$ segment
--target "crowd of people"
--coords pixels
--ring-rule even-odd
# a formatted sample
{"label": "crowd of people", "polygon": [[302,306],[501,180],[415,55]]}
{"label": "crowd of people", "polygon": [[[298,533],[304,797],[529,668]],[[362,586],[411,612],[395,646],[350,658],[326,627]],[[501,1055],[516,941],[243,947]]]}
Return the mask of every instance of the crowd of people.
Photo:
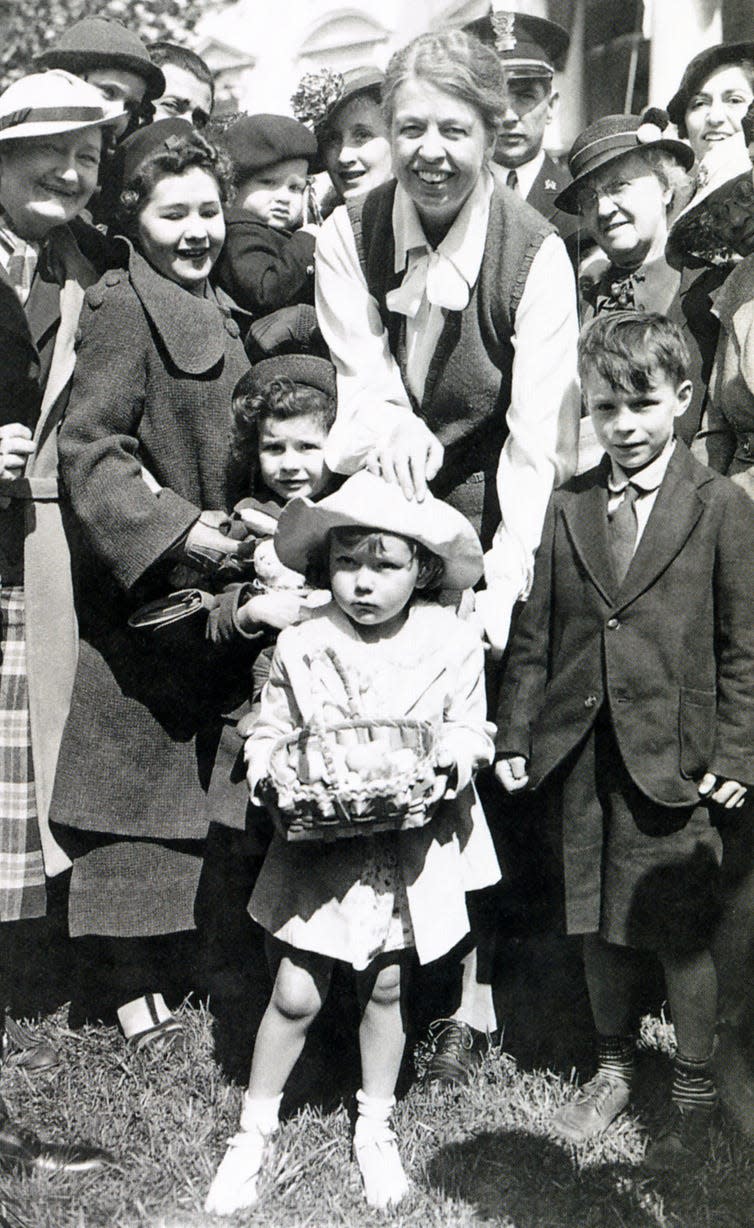
{"label": "crowd of people", "polygon": [[[75,24],[0,96],[0,918],[4,930],[44,915],[51,879],[64,882],[71,961],[85,949],[100,969],[101,1010],[133,1052],[181,1044],[183,1028],[166,980],[188,934],[211,955],[247,910],[265,934],[271,997],[256,1036],[240,1123],[207,1193],[206,1210],[221,1216],[254,1204],[288,1080],[339,962],[355,970],[362,1068],[352,1147],[370,1206],[397,1205],[409,1187],[390,1119],[409,1026],[408,978],[442,967],[449,994],[431,1028],[428,1082],[463,1083],[499,1028],[491,972],[511,883],[525,900],[525,922],[580,937],[597,1049],[597,1071],[550,1123],[557,1137],[578,1144],[607,1129],[632,1098],[637,992],[649,958],[661,966],[677,1042],[667,1123],[646,1148],[648,1173],[704,1162],[721,1087],[726,1108],[751,1075],[754,837],[747,789],[754,781],[754,359],[753,42],[713,46],[693,58],[666,110],[599,117],[575,139],[564,169],[542,147],[558,101],[552,82],[570,39],[555,23],[493,6],[478,22],[418,36],[386,65],[306,74],[286,115],[253,114],[213,123],[213,77],[197,54],[96,17]],[[108,1164],[109,1153],[87,1143],[52,1144],[19,1127],[2,1108],[0,1162],[76,1171]],[[7,1016],[2,1054],[33,1072],[55,1064],[56,1053]],[[346,796],[373,806],[356,834]]]}

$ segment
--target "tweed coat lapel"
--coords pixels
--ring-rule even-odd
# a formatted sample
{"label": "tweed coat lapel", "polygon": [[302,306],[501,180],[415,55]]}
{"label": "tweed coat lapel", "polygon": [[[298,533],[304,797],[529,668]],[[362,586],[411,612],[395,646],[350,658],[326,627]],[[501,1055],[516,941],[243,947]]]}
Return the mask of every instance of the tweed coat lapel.
{"label": "tweed coat lapel", "polygon": [[219,287],[215,292],[217,303],[210,299],[199,298],[155,271],[141,255],[130,249],[128,265],[131,282],[144,308],[176,367],[187,375],[202,375],[223,361],[225,349],[224,332],[229,323],[234,331],[237,327],[231,318],[232,301]]}
{"label": "tweed coat lapel", "polygon": [[598,467],[594,483],[577,499],[563,502],[562,511],[567,531],[577,554],[592,582],[605,600],[612,605],[615,599],[616,581],[607,535],[607,478],[609,470],[609,460],[605,457]]}
{"label": "tweed coat lapel", "polygon": [[618,595],[619,609],[627,606],[649,588],[680,551],[703,512],[704,504],[698,493],[698,488],[712,479],[702,470],[697,471],[689,452],[681,441],[677,441],[665,476],[638,546]]}

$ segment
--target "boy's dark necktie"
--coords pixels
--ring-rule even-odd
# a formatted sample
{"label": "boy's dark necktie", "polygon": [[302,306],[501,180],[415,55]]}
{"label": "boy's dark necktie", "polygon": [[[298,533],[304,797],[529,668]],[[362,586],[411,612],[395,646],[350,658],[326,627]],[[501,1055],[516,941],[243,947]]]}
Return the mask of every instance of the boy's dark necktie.
{"label": "boy's dark necktie", "polygon": [[507,180],[507,186],[512,190],[520,195],[520,189],[518,176],[515,168],[508,171]]}
{"label": "boy's dark necktie", "polygon": [[635,549],[638,527],[635,505],[635,501],[640,493],[638,488],[629,483],[626,487],[621,501],[608,518],[608,536],[618,585],[622,584],[630,565]]}

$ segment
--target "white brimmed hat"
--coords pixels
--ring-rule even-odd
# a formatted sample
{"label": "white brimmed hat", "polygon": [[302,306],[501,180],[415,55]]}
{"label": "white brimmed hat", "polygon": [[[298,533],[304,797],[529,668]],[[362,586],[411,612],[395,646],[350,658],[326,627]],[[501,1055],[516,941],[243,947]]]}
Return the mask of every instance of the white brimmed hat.
{"label": "white brimmed hat", "polygon": [[406,499],[398,485],[362,470],[347,479],[339,490],[316,503],[306,498],[295,498],[288,503],[281,513],[275,538],[275,549],[282,563],[294,570],[305,573],[312,559],[323,546],[331,529],[349,526],[386,531],[417,541],[445,561],[442,588],[457,590],[470,588],[481,578],[483,571],[483,554],[479,539],[471,524],[463,514],[428,493],[422,502]]}
{"label": "white brimmed hat", "polygon": [[25,76],[14,82],[0,95],[0,141],[57,135],[96,126],[102,126],[113,122],[125,114],[122,102],[110,103],[104,100],[99,90],[67,71],[55,69]]}

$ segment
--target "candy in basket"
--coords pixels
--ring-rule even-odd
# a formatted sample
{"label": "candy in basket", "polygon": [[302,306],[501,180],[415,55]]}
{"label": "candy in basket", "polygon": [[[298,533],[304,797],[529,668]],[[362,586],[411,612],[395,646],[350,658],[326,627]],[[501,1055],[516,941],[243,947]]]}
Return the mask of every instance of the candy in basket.
{"label": "candy in basket", "polygon": [[348,699],[349,719],[335,723],[315,722],[274,744],[269,763],[269,776],[259,789],[282,835],[289,840],[325,840],[421,827],[430,821],[437,803],[437,776],[435,770],[436,726],[430,721],[406,718],[378,719],[359,715],[352,688],[335,654],[328,648],[327,653],[341,677]]}

